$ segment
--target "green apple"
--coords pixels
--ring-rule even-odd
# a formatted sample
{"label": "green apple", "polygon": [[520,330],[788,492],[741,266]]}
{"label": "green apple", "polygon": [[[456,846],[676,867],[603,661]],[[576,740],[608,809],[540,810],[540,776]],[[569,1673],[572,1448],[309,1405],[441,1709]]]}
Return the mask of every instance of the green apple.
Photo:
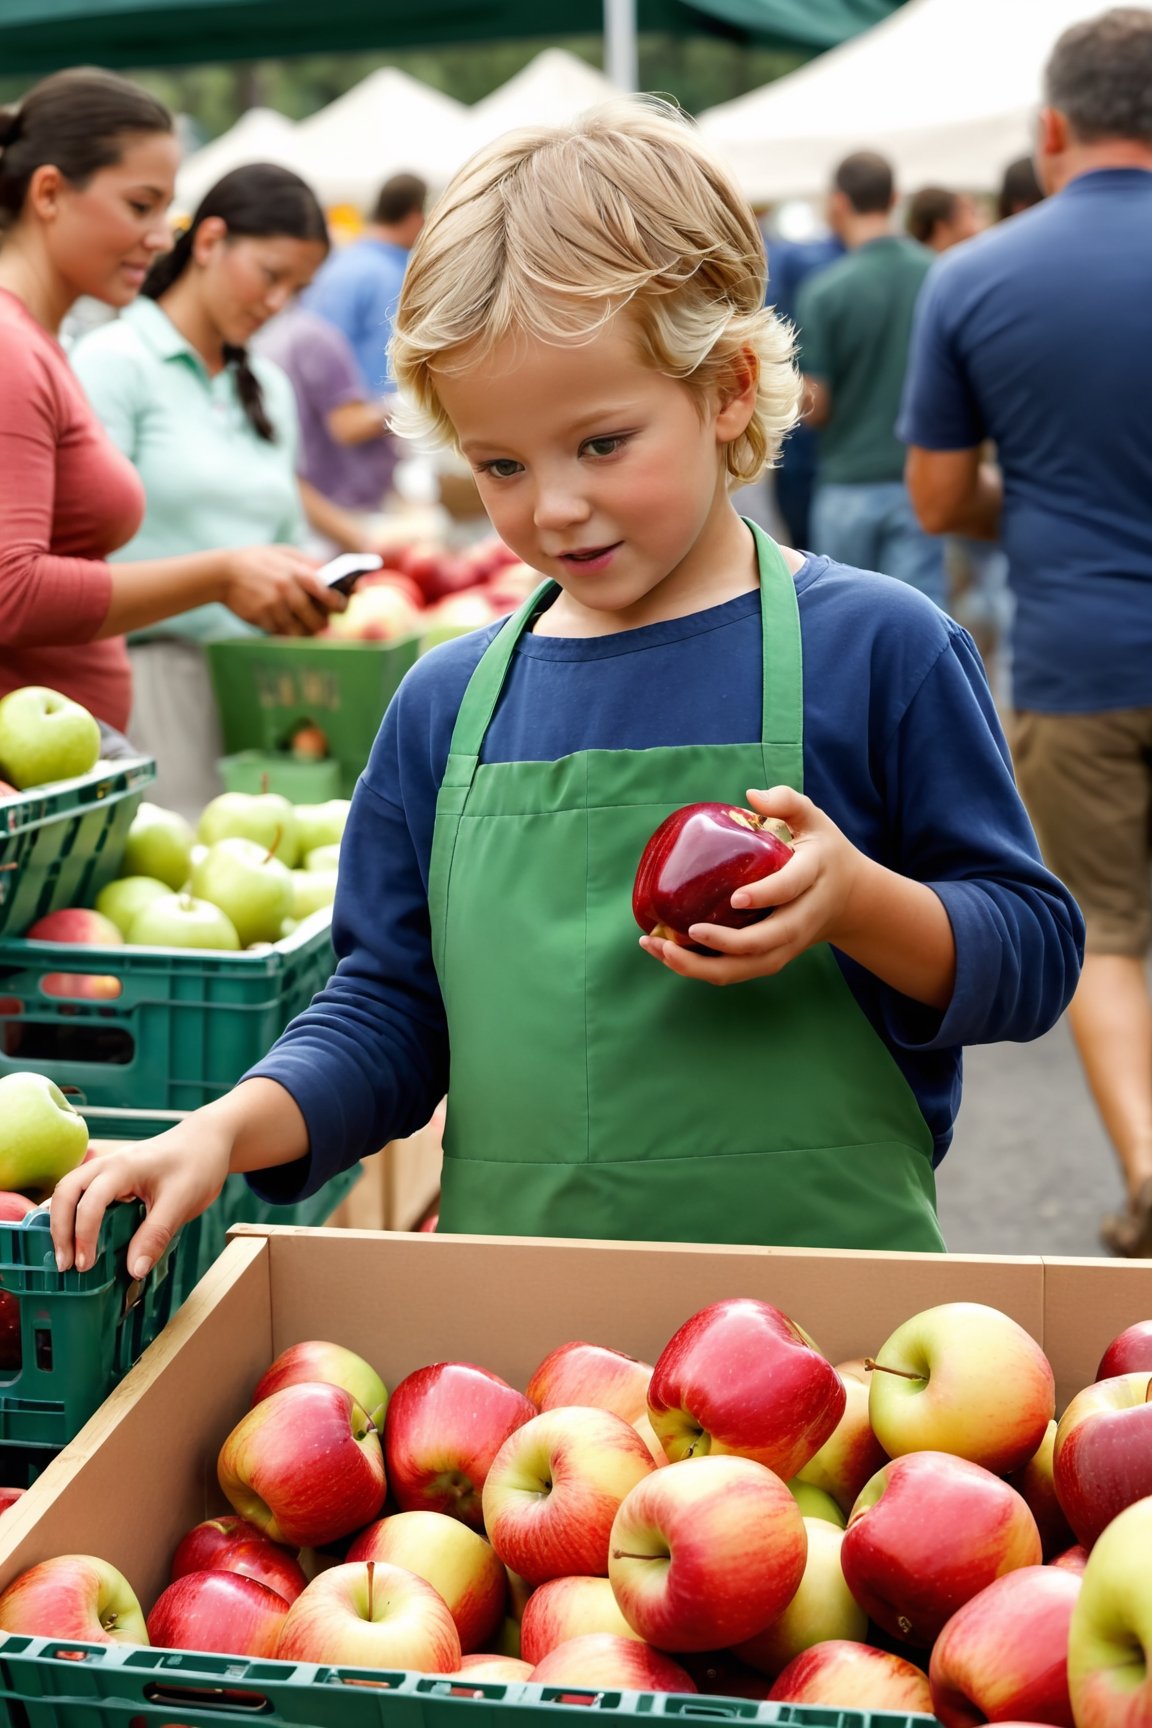
{"label": "green apple", "polygon": [[128,831],[121,867],[122,876],[144,876],[154,878],[173,891],[183,888],[188,881],[194,837],[191,825],[178,813],[145,801],[140,805]]}
{"label": "green apple", "polygon": [[98,723],[83,705],[44,686],[26,686],[11,692],[0,700],[0,774],[19,790],[88,774],[100,757],[101,741]]}
{"label": "green apple", "polygon": [[292,914],[294,919],[299,920],[332,903],[336,892],[337,870],[297,869],[291,872],[293,893]]}
{"label": "green apple", "polygon": [[169,897],[172,889],[166,884],[153,877],[138,875],[117,878],[105,885],[96,896],[95,909],[117,926],[123,936],[127,937],[129,927],[140,910],[152,900]]}
{"label": "green apple", "polygon": [[804,1572],[798,1589],[785,1609],[766,1629],[734,1649],[737,1657],[762,1673],[774,1678],[802,1651],[831,1640],[866,1641],[868,1621],[865,1611],[856,1603],[844,1579],[840,1557],[843,1532],[823,1519],[804,1517],[808,1545]]}
{"label": "green apple", "polygon": [[276,793],[249,794],[238,792],[227,792],[212,800],[201,813],[197,829],[197,840],[210,847],[223,839],[242,838],[260,845],[290,869],[297,863],[300,853],[296,812],[289,800]]}
{"label": "green apple", "polygon": [[828,1491],[799,1478],[793,1478],[786,1484],[805,1519],[819,1519],[830,1523],[842,1530],[848,1521],[833,1496]]}
{"label": "green apple", "polygon": [[232,836],[210,845],[206,854],[193,868],[190,891],[198,898],[211,901],[229,917],[244,947],[256,942],[273,942],[279,938],[283,921],[292,914],[292,872],[258,842]]}
{"label": "green apple", "polygon": [[338,843],[322,845],[304,854],[304,868],[309,871],[336,871],[340,848]]}
{"label": "green apple", "polygon": [[214,904],[186,893],[174,894],[165,891],[163,897],[150,900],[138,910],[126,933],[129,944],[175,948],[193,948],[238,951],[241,947],[241,941],[234,925],[224,911]]}
{"label": "green apple", "polygon": [[0,1078],[0,1190],[27,1192],[41,1199],[49,1195],[59,1179],[83,1161],[89,1140],[87,1125],[56,1084],[41,1074],[21,1071]]}
{"label": "green apple", "polygon": [[1152,1497],[1145,1497],[1118,1513],[1095,1541],[1088,1558],[1068,1632],[1068,1680],[1074,1719],[1079,1728],[1143,1728],[1152,1718],[1152,1572],[1148,1566],[1152,1547]]}
{"label": "green apple", "polygon": [[333,799],[323,803],[296,805],[296,813],[301,858],[322,846],[334,844],[338,845],[343,835],[350,808],[350,799]]}

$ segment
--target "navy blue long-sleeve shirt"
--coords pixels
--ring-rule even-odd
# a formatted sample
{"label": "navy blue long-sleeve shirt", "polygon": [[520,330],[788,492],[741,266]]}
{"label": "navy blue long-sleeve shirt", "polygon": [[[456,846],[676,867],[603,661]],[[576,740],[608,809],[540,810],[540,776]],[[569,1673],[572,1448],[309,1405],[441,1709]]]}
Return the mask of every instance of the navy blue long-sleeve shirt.
{"label": "navy blue long-sleeve shirt", "polygon": [[[960,1099],[962,1045],[1037,1037],[1056,1021],[1073,993],[1082,957],[1083,920],[1067,889],[1045,869],[1013,780],[1009,757],[977,652],[967,633],[907,585],[810,555],[796,577],[803,652],[805,791],[858,848],[888,868],[931,885],[946,906],[955,936],[957,963],[954,997],[943,1015],[906,998],[843,955],[836,955],[853,995],[903,1070],[933,1135],[937,1162],[947,1149]],[[449,1086],[450,1055],[445,1015],[432,957],[427,892],[436,800],[463,691],[498,625],[439,647],[416,663],[392,701],[356,793],[342,847],[333,929],[338,965],[332,980],[251,1072],[277,1080],[297,1101],[310,1131],[310,1157],[251,1178],[262,1194],[293,1201],[379,1146],[424,1124]],[[587,640],[533,633],[522,636],[483,746],[482,761],[552,760],[581,750],[756,742],[761,728],[761,629],[758,593],[751,593],[691,616]]]}

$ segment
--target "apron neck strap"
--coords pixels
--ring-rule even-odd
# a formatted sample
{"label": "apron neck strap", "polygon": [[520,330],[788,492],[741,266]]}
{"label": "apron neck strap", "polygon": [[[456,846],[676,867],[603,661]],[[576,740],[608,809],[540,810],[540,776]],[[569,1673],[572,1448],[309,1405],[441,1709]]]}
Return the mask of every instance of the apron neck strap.
{"label": "apron neck strap", "polygon": [[[803,791],[803,689],[801,640],[795,583],[777,544],[758,525],[745,519],[756,545],[760,583],[763,670],[762,741],[765,748],[765,783],[785,783]],[[470,780],[519,640],[543,602],[558,591],[558,584],[546,579],[506,621],[482,657],[466,689],[453,731],[446,783]]]}

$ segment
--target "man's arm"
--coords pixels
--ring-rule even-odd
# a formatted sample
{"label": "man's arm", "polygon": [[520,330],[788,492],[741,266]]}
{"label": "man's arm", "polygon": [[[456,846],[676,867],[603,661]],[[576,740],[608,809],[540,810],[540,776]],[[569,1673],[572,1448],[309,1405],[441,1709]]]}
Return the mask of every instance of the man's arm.
{"label": "man's arm", "polygon": [[983,459],[983,446],[957,450],[934,450],[911,444],[906,458],[905,481],[921,526],[930,534],[956,533],[991,541],[998,539],[1002,499],[1002,481],[998,468]]}

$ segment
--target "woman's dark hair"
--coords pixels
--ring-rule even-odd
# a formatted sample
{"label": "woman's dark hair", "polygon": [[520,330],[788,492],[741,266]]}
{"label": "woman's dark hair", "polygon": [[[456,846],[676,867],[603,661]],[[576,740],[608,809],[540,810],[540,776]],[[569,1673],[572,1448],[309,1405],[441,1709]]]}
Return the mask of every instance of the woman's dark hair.
{"label": "woman's dark hair", "polygon": [[[188,227],[181,232],[172,249],[155,260],[141,291],[143,295],[157,300],[180,278],[192,258],[195,235],[201,224],[211,216],[222,220],[231,238],[288,238],[330,245],[324,212],[312,188],[294,172],[272,163],[246,164],[226,174],[204,195]],[[277,431],[268,417],[260,384],[249,363],[247,351],[243,346],[225,345],[225,362],[233,368],[239,400],[246,416],[259,438],[275,443]]]}
{"label": "woman's dark hair", "polygon": [[22,211],[32,176],[40,167],[54,165],[69,182],[81,188],[100,170],[119,163],[125,140],[133,134],[173,132],[173,117],[164,105],[141,87],[113,73],[93,68],[78,68],[54,74],[34,86],[16,106],[0,107],[0,233],[15,222]]}

